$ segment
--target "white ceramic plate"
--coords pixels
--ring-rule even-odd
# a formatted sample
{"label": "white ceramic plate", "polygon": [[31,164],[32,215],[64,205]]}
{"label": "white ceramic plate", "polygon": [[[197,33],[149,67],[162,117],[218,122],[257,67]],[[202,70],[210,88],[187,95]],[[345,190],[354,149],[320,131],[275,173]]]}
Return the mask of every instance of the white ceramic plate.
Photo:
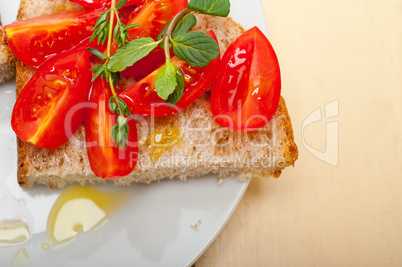
{"label": "white ceramic plate", "polygon": [[[10,266],[16,253],[23,248],[26,252],[27,260],[24,266],[168,266],[188,266],[194,263],[213,241],[222,229],[234,211],[248,186],[248,182],[242,183],[228,178],[222,185],[218,185],[215,174],[195,179],[190,179],[185,183],[177,181],[166,181],[159,184],[145,185],[134,185],[129,188],[130,194],[129,201],[104,224],[93,231],[82,234],[67,246],[45,250],[40,246],[48,240],[46,234],[46,224],[49,213],[61,190],[54,191],[41,186],[30,189],[23,189],[18,186],[16,177],[17,167],[16,144],[15,136],[10,126],[11,113],[15,99],[15,84],[10,83],[0,86],[0,221],[12,219],[22,219],[28,223],[32,236],[28,242],[20,245],[0,248],[0,266]],[[260,0],[231,0],[232,6],[230,15],[247,29],[256,25],[267,35],[267,30]],[[19,1],[0,0],[0,9],[3,25],[8,24],[15,20]],[[95,186],[104,191],[115,191],[119,189],[106,186]],[[199,221],[202,221],[196,230],[190,227]]]}

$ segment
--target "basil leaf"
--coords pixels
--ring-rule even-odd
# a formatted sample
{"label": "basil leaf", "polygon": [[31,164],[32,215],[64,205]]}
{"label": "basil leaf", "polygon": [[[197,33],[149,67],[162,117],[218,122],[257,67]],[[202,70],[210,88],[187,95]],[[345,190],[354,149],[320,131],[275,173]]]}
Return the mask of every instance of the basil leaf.
{"label": "basil leaf", "polygon": [[173,64],[174,63],[169,62],[163,66],[159,71],[156,78],[155,85],[155,91],[157,92],[158,96],[164,100],[167,100],[169,96],[170,95],[174,92],[178,84],[177,81],[177,73],[178,67]]}
{"label": "basil leaf", "polygon": [[92,54],[96,56],[100,59],[102,60],[106,60],[107,58],[107,56],[103,54],[103,53],[96,49],[95,48],[87,47],[87,50]]}
{"label": "basil leaf", "polygon": [[193,14],[189,13],[188,15],[181,19],[175,28],[173,34],[172,33],[172,38],[174,39],[178,37],[187,33],[188,32],[196,25],[197,21],[196,17]]}
{"label": "basil leaf", "polygon": [[124,5],[125,4],[126,4],[128,0],[119,0],[117,5],[116,8],[118,10],[120,10]]}
{"label": "basil leaf", "polygon": [[99,24],[101,24],[108,21],[109,16],[110,14],[110,10],[106,11],[100,15],[95,24],[94,27],[95,28],[99,26],[101,25]]}
{"label": "basil leaf", "polygon": [[177,86],[173,93],[170,95],[166,101],[169,105],[171,107],[175,105],[175,104],[179,102],[183,94],[184,90],[185,83],[184,82],[184,76],[180,69],[177,69],[176,73],[177,85]]}
{"label": "basil leaf", "polygon": [[216,41],[210,36],[205,33],[201,32],[194,31],[178,37],[173,40],[173,50],[174,54],[182,60],[187,62],[193,67],[203,67],[209,65],[210,61],[214,59],[219,56],[219,47]]}
{"label": "basil leaf", "polygon": [[113,35],[112,39],[115,40],[117,36],[117,34],[118,34],[120,30],[120,26],[119,23],[117,23],[114,28]]}
{"label": "basil leaf", "polygon": [[112,128],[111,132],[112,136],[112,140],[115,140],[116,144],[115,144],[117,148],[118,146],[122,149],[124,149],[127,145],[129,139],[128,135],[129,131],[129,128],[127,120],[123,115],[119,115],[116,123]]}
{"label": "basil leaf", "polygon": [[112,113],[117,113],[118,108],[118,104],[117,104],[115,99],[114,97],[110,97],[108,102],[109,104],[109,108]]}
{"label": "basil leaf", "polygon": [[[178,37],[186,33],[192,29],[196,24],[197,22],[196,17],[192,14],[190,13],[184,17],[179,21],[172,34],[172,38]],[[171,22],[171,19],[168,23],[158,36],[158,40],[161,40],[164,36]],[[160,46],[163,50],[164,48],[164,44],[165,43],[161,42]]]}
{"label": "basil leaf", "polygon": [[[120,90],[121,90],[121,86],[120,83],[122,80],[119,72],[112,72],[108,71],[106,72],[110,73],[112,80],[113,84]],[[105,70],[107,70],[107,68],[105,65]]]}
{"label": "basil leaf", "polygon": [[[126,32],[128,29],[129,29],[140,26],[143,24],[134,23],[136,24],[131,24],[125,27]],[[123,25],[124,27],[124,24]]]}
{"label": "basil leaf", "polygon": [[97,37],[98,37],[98,41],[97,42],[98,44],[102,43],[102,45],[104,44],[106,36],[107,36],[107,30],[109,25],[109,21],[108,19],[110,14],[110,10],[108,10],[100,15],[96,22],[94,26],[94,31],[90,39],[90,43],[91,42]]}
{"label": "basil leaf", "polygon": [[229,15],[230,9],[230,4],[229,0],[191,0],[188,5],[187,7],[188,9],[198,11],[199,13],[213,15],[217,16],[226,17]]}
{"label": "basil leaf", "polygon": [[93,82],[95,81],[97,77],[104,75],[104,70],[105,72],[104,65],[98,65],[95,67],[90,69],[90,71],[96,72],[95,73],[91,81]]}
{"label": "basil leaf", "polygon": [[155,42],[152,38],[148,37],[145,37],[136,39],[127,43],[125,47],[119,48],[115,54],[111,57],[109,62],[107,66],[108,70],[112,72],[120,72],[124,70],[146,56],[155,48],[156,48],[159,42]]}
{"label": "basil leaf", "polygon": [[119,96],[116,96],[116,101],[118,105],[119,111],[120,109],[121,114],[128,116],[131,116],[131,113],[128,106],[125,102],[126,101],[122,100]]}

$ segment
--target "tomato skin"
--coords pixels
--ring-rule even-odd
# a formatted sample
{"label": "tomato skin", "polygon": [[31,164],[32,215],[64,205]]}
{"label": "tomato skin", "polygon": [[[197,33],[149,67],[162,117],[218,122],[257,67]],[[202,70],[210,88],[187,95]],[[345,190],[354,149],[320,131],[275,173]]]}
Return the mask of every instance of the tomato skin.
{"label": "tomato skin", "polygon": [[57,13],[22,21],[18,21],[4,27],[6,34],[8,44],[13,52],[20,60],[26,64],[38,68],[47,59],[53,56],[61,53],[81,44],[84,39],[92,35],[93,30],[93,26],[102,11],[65,11]]}
{"label": "tomato skin", "polygon": [[[74,2],[84,6],[85,8],[90,9],[106,9],[110,8],[111,4],[111,0],[71,0],[69,1]],[[140,5],[146,0],[128,0],[126,4],[123,6]],[[119,1],[116,1],[116,5],[118,2]]]}
{"label": "tomato skin", "polygon": [[91,78],[89,57],[89,53],[84,49],[79,49],[60,54],[53,57],[40,66],[40,67],[24,88],[18,97],[12,113],[11,125],[17,136],[27,142],[38,147],[53,149],[58,147],[68,141],[80,125],[83,119],[83,109],[74,110],[73,107],[83,102],[87,101],[91,84]]}
{"label": "tomato skin", "polygon": [[239,131],[253,131],[261,127],[265,126],[275,113],[279,103],[281,88],[281,81],[279,63],[273,48],[269,41],[265,36],[257,27],[254,27],[240,36],[237,40],[230,45],[223,57],[217,80],[213,85],[211,92],[211,109],[217,123],[227,128]]}
{"label": "tomato skin", "polygon": [[159,34],[164,28],[167,24],[178,12],[187,7],[187,0],[147,0],[141,8],[141,10],[137,13],[133,13],[125,18],[123,22],[126,25],[137,23],[142,25],[128,30],[129,35],[131,39],[142,37],[150,37],[156,39]]}
{"label": "tomato skin", "polygon": [[[159,34],[165,27],[169,21],[171,19],[181,10],[187,7],[187,0],[148,0],[140,7],[139,7],[121,21],[126,25],[135,24],[141,24],[141,26],[136,27],[132,28],[127,31],[130,37],[130,40],[137,38],[146,37],[150,37],[156,39]],[[111,53],[114,54],[118,48],[115,40],[112,44]],[[104,49],[105,55],[106,53],[106,49]]]}
{"label": "tomato skin", "polygon": [[[171,108],[165,101],[158,96],[155,90],[155,81],[159,68],[118,95],[127,103],[131,113],[149,117],[162,117],[171,115],[180,112],[203,94],[217,77],[220,60],[219,56],[211,61],[209,65],[203,68],[190,67],[189,64],[181,60],[175,56],[172,59],[172,63],[179,67],[183,73],[185,78],[185,85],[183,95],[179,102]],[[207,33],[217,41],[215,34],[211,31]]]}
{"label": "tomato skin", "polygon": [[[139,80],[145,77],[161,66],[165,63],[165,54],[163,49],[158,46],[152,51],[144,58],[138,61],[133,65],[129,67],[128,67],[123,71],[121,73],[122,76],[127,76],[135,78],[137,80]],[[173,53],[173,49],[170,50],[171,56]]]}
{"label": "tomato skin", "polygon": [[88,107],[85,122],[85,131],[87,152],[91,168],[95,175],[107,179],[113,179],[128,175],[133,171],[138,159],[138,144],[136,124],[134,118],[128,118],[129,130],[129,143],[127,147],[123,149],[115,146],[115,142],[111,137],[111,130],[117,120],[117,114],[112,114],[109,108],[108,101],[111,95],[109,85],[104,80],[97,79],[93,85],[90,100],[91,106]]}

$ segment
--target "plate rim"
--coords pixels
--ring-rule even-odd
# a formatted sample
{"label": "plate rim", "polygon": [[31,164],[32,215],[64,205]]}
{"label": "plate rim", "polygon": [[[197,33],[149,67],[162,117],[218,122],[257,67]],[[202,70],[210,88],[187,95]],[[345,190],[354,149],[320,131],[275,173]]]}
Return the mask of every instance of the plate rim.
{"label": "plate rim", "polygon": [[[237,193],[235,199],[233,199],[231,203],[228,207],[226,214],[222,214],[222,219],[216,225],[216,229],[208,239],[208,241],[203,244],[196,254],[192,256],[190,260],[187,262],[185,266],[190,266],[194,264],[206,251],[212,244],[227,224],[230,219],[234,213],[245,193],[250,183],[251,179],[247,179],[241,183],[242,185],[240,189]],[[254,0],[256,5],[259,7],[257,11],[259,18],[260,16],[264,23],[264,25],[258,25],[264,33],[268,34],[266,17],[263,10],[261,0]],[[4,6],[6,4],[6,0],[0,0]],[[1,84],[2,87],[5,84]],[[230,179],[236,179],[235,177]],[[236,0],[239,1],[244,1],[242,0]],[[15,82],[12,83],[15,84]]]}

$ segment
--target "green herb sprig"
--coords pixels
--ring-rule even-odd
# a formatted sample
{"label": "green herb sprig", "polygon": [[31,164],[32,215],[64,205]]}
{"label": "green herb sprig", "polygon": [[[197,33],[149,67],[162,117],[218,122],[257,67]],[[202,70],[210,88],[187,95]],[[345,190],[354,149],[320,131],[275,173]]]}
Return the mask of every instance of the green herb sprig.
{"label": "green herb sprig", "polygon": [[168,24],[158,37],[156,41],[149,37],[139,38],[129,42],[126,46],[119,49],[110,59],[106,67],[111,72],[120,72],[148,55],[154,49],[159,45],[164,49],[166,64],[160,68],[156,78],[155,89],[159,97],[166,101],[171,106],[175,105],[182,97],[184,88],[184,76],[180,69],[171,61],[170,48],[173,47],[174,54],[180,59],[187,62],[192,67],[204,67],[210,64],[210,61],[219,56],[219,47],[215,40],[210,36],[203,32],[191,31],[196,24],[197,20],[193,13],[199,13],[224,17],[228,16],[230,9],[230,4],[229,0],[191,0],[186,8],[179,12]]}
{"label": "green herb sprig", "polygon": [[[166,63],[158,72],[155,83],[155,89],[159,97],[164,99],[171,107],[181,100],[185,86],[183,73],[171,60],[170,50],[171,46],[175,55],[180,59],[187,62],[192,67],[204,67],[210,64],[210,61],[219,56],[219,47],[215,40],[205,33],[191,31],[196,24],[197,20],[193,13],[198,13],[224,17],[228,16],[230,9],[229,0],[191,0],[185,9],[179,12],[166,26],[156,41],[150,37],[138,38],[128,42],[128,30],[140,24],[125,25],[121,23],[118,12],[128,0],[120,0],[116,7],[116,0],[112,0],[111,8],[100,15],[95,25],[91,41],[97,39],[98,44],[108,42],[106,54],[90,47],[88,51],[104,62],[90,69],[95,72],[92,81],[99,77],[106,80],[110,84],[110,88],[113,95],[109,100],[109,107],[112,112],[119,115],[116,124],[112,129],[112,138],[120,148],[124,148],[128,141],[129,128],[126,116],[131,116],[128,106],[116,93],[114,87],[120,88],[121,77],[119,73],[145,57],[159,45],[164,49]],[[119,48],[114,55],[111,55],[112,40],[115,40]],[[117,21],[114,26],[115,17]]]}
{"label": "green herb sprig", "polygon": [[[127,26],[122,23],[119,16],[119,11],[128,0],[120,0],[116,7],[116,0],[112,0],[111,8],[101,14],[95,24],[93,33],[91,37],[90,41],[97,39],[97,43],[103,45],[107,40],[107,45],[106,54],[94,48],[88,48],[88,51],[100,59],[103,63],[98,65],[91,69],[94,73],[92,80],[93,83],[98,77],[105,80],[109,83],[112,96],[109,100],[109,108],[112,113],[118,114],[118,118],[116,123],[112,128],[111,135],[116,144],[116,148],[118,145],[122,149],[127,146],[129,139],[129,127],[126,116],[132,116],[126,103],[116,94],[115,87],[120,88],[121,78],[119,72],[112,71],[107,68],[111,58],[111,53],[112,41],[116,41],[118,47],[125,48],[129,37],[128,30],[134,27],[140,26],[140,24],[132,24]],[[113,24],[116,17],[116,25]]]}

